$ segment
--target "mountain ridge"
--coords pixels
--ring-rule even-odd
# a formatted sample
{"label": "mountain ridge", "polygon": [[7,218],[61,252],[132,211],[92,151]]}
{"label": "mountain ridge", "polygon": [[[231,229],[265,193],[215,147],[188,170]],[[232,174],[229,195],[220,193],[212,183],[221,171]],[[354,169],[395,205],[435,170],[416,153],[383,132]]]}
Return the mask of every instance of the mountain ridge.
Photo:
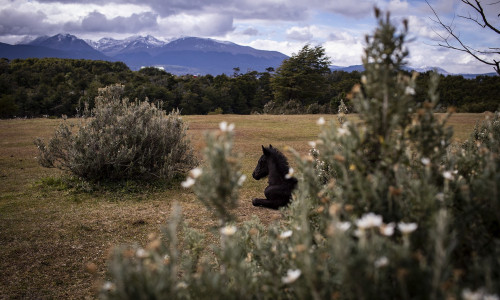
{"label": "mountain ridge", "polygon": [[[423,73],[431,71],[435,71],[439,74],[446,76],[450,75],[453,76],[462,76],[467,79],[473,79],[479,76],[495,76],[498,74],[494,72],[484,73],[476,73],[478,74],[470,73],[451,73],[442,68],[426,66],[417,68],[417,67],[404,66],[402,70],[410,71],[408,72],[415,71],[421,73]],[[337,71],[354,72],[352,71],[362,72],[365,70],[363,65],[352,65],[347,67],[337,66],[330,66],[331,71]]]}
{"label": "mountain ridge", "polygon": [[[247,46],[243,46],[232,42],[213,39],[186,36],[168,41],[162,41],[150,35],[144,36],[132,36],[121,40],[108,37],[101,38],[97,41],[81,39],[71,34],[59,34],[52,36],[42,36],[31,39],[26,39],[15,45],[0,43],[0,56],[10,59],[35,57],[39,58],[49,57],[85,59],[112,61],[121,61],[128,65],[132,70],[137,70],[143,67],[150,66],[159,67],[170,73],[178,75],[191,74],[231,74],[234,68],[239,68],[243,71],[263,71],[270,67],[276,68],[280,66],[283,60],[289,57],[277,51],[260,50]],[[476,74],[452,74],[441,68],[427,67],[419,68],[405,67],[405,69],[423,72],[434,70],[443,75],[461,75],[467,78],[474,78],[479,75],[492,75],[496,73]],[[349,72],[356,71],[364,71],[363,65],[354,65],[346,67],[331,66],[331,70],[337,70]]]}
{"label": "mountain ridge", "polygon": [[[92,59],[112,61],[121,61],[128,65],[132,70],[137,70],[143,67],[150,66],[161,67],[166,71],[177,75],[190,74],[231,74],[236,67],[245,70],[263,71],[269,67],[277,68],[288,56],[276,51],[259,50],[251,47],[238,45],[234,43],[206,38],[190,37],[184,37],[167,42],[158,39],[150,35],[144,36],[135,36],[120,40],[106,37],[97,41],[83,40],[71,34],[59,34],[52,36],[43,36],[33,39],[22,44],[0,47],[0,57],[10,58],[49,57]],[[15,47],[23,50],[21,54],[16,52]],[[29,46],[34,48],[25,48]]]}

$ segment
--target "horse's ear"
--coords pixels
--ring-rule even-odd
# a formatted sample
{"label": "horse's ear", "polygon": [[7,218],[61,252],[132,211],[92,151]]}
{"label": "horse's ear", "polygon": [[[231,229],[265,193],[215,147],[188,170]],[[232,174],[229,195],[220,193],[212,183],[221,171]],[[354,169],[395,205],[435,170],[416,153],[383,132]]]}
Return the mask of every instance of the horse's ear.
{"label": "horse's ear", "polygon": [[274,147],[270,144],[269,147],[271,149]]}
{"label": "horse's ear", "polygon": [[264,154],[267,155],[269,152],[267,148],[265,148],[262,144],[262,149]]}

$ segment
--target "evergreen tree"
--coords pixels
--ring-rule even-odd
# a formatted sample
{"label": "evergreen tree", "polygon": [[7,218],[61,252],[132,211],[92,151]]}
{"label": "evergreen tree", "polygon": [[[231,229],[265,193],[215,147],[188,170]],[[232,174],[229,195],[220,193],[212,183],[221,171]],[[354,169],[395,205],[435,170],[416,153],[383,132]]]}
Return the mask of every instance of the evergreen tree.
{"label": "evergreen tree", "polygon": [[331,63],[325,53],[325,49],[321,46],[312,47],[306,44],[299,52],[288,59],[283,61],[282,65],[278,68],[272,82],[276,102],[281,103],[292,100],[297,100],[303,105],[307,105],[319,101],[325,93],[327,86],[326,75],[330,73],[329,64]]}

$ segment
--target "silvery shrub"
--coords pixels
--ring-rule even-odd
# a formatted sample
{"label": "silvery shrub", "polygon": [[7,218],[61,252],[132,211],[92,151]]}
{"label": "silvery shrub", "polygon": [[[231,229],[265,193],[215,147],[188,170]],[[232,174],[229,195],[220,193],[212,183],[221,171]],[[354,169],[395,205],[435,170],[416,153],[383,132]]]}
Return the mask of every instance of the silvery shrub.
{"label": "silvery shrub", "polygon": [[174,111],[168,114],[159,107],[147,101],[131,101],[127,98],[122,98],[123,86],[115,85],[100,89],[95,101],[95,108],[90,111],[86,110],[85,117],[78,120],[78,127],[66,120],[56,129],[54,136],[45,144],[40,138],[34,141],[39,150],[38,162],[45,167],[56,167],[68,171],[72,174],[89,181],[141,180],[162,179],[168,180],[185,173],[194,166],[197,162],[186,134],[187,125],[181,118],[178,111]]}

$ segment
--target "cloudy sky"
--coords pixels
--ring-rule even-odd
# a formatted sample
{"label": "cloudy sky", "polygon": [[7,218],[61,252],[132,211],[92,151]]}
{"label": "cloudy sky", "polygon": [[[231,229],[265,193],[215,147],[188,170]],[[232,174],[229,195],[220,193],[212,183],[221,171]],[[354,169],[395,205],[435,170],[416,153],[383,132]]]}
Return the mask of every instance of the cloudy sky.
{"label": "cloudy sky", "polygon": [[[97,40],[103,37],[125,38],[134,35],[152,35],[162,40],[169,40],[183,36],[206,37],[230,41],[259,49],[279,51],[288,55],[296,53],[306,44],[323,45],[333,65],[345,66],[360,64],[365,35],[372,32],[375,26],[373,9],[376,5],[383,10],[390,10],[395,23],[400,24],[403,17],[409,20],[411,39],[409,64],[415,67],[434,66],[441,67],[450,72],[473,73],[493,72],[492,68],[476,61],[468,55],[436,46],[437,42],[436,32],[442,31],[431,19],[435,17],[425,0],[190,0],[93,0],[87,1],[65,0],[0,0],[0,42],[15,44],[28,36],[51,35],[59,33],[71,33],[81,38]],[[457,15],[474,16],[459,0],[428,0],[443,20],[451,24],[464,40],[476,48],[500,47],[500,36],[480,27]],[[500,0],[482,0],[483,5],[495,26],[500,25]]]}

